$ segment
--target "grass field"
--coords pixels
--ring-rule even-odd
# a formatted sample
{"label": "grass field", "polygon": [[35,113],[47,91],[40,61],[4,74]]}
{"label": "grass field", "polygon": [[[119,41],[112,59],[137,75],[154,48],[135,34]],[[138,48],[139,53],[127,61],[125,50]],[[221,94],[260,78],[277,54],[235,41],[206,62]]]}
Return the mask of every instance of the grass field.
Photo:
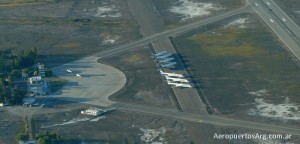
{"label": "grass field", "polygon": [[[225,27],[225,23],[220,23],[212,27],[208,27],[205,29],[201,29],[175,38],[176,47],[181,54],[187,57],[187,64],[190,71],[195,77],[199,77],[204,82],[202,89],[204,94],[216,111],[225,114],[230,114],[243,111],[247,113],[250,108],[256,106],[257,99],[262,98],[266,103],[275,105],[286,104],[286,97],[294,104],[300,104],[298,97],[300,84],[299,67],[296,66],[295,63],[287,50],[283,48],[267,29],[264,25],[262,25],[256,17],[252,15],[244,15],[247,19],[246,28],[241,28],[236,25]],[[267,93],[263,95],[253,95],[253,92],[266,89]],[[225,22],[229,23],[234,20],[230,20]]]}

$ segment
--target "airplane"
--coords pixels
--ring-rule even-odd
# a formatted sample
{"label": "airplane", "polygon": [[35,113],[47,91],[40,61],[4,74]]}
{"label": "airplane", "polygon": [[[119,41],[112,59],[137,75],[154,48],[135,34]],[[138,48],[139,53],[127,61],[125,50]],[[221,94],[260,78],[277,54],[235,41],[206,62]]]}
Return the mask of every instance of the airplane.
{"label": "airplane", "polygon": [[164,71],[160,70],[160,74],[163,76],[175,77],[179,78],[183,78],[185,76],[181,74],[170,73],[162,72]]}
{"label": "airplane", "polygon": [[166,58],[170,56],[172,56],[172,54],[167,53],[167,54],[155,57],[155,59],[162,59]]}
{"label": "airplane", "polygon": [[175,59],[172,57],[165,59],[160,61],[158,60],[159,63],[167,63]]}
{"label": "airplane", "polygon": [[165,76],[167,80],[170,80],[174,82],[180,82],[189,83],[189,80],[185,79],[177,78],[173,78],[166,75],[167,76]]}
{"label": "airplane", "polygon": [[167,82],[168,84],[172,86],[179,87],[189,88],[194,87],[190,84],[186,84],[176,83],[168,81]]}
{"label": "airplane", "polygon": [[79,74],[76,74],[77,77],[83,77]]}
{"label": "airplane", "polygon": [[70,73],[71,73],[73,72],[69,69],[65,70]]}
{"label": "airplane", "polygon": [[167,51],[162,51],[160,52],[152,55],[156,57],[159,56],[167,54]]}
{"label": "airplane", "polygon": [[171,62],[173,63],[164,64],[166,65],[161,65],[161,68],[172,68],[178,63],[175,62]]}

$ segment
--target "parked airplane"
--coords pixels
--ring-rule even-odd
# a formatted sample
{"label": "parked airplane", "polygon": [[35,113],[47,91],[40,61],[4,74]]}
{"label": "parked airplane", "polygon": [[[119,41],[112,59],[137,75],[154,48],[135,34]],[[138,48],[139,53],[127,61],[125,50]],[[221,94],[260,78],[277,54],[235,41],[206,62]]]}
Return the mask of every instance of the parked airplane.
{"label": "parked airplane", "polygon": [[160,52],[152,55],[156,57],[159,56],[167,54],[167,51],[162,51]]}
{"label": "parked airplane", "polygon": [[172,57],[169,58],[159,61],[161,60],[158,60],[159,63],[167,63],[175,59]]}
{"label": "parked airplane", "polygon": [[71,73],[73,72],[69,69],[65,70],[70,73]]}
{"label": "parked airplane", "polygon": [[161,65],[161,68],[172,68],[178,63],[174,62],[169,63],[164,65]]}
{"label": "parked airplane", "polygon": [[176,83],[168,81],[167,82],[168,84],[172,86],[178,87],[182,87],[189,88],[194,87],[190,84],[188,84]]}
{"label": "parked airplane", "polygon": [[173,78],[166,75],[167,76],[165,76],[167,80],[170,80],[176,82],[180,82],[189,83],[189,80],[180,78]]}
{"label": "parked airplane", "polygon": [[162,72],[164,71],[160,70],[160,74],[163,76],[175,77],[179,78],[183,78],[185,76],[181,74],[170,73]]}
{"label": "parked airplane", "polygon": [[79,74],[76,74],[77,77],[83,77]]}
{"label": "parked airplane", "polygon": [[155,57],[155,59],[162,59],[166,58],[170,56],[172,56],[172,54],[167,53],[167,54]]}

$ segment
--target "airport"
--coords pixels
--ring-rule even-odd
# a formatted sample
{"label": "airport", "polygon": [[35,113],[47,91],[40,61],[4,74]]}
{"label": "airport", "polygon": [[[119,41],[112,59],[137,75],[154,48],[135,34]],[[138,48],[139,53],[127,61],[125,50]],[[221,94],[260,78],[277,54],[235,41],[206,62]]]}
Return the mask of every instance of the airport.
{"label": "airport", "polygon": [[[70,38],[76,34],[76,39],[67,39],[67,44],[60,44],[60,40],[55,41],[52,48],[43,49],[42,61],[45,65],[39,64],[40,76],[27,77],[26,83],[28,98],[23,100],[23,106],[5,106],[1,103],[0,111],[3,115],[0,122],[12,121],[9,126],[20,123],[24,117],[30,118],[30,140],[34,140],[34,136],[47,131],[60,133],[67,143],[200,143],[295,143],[300,142],[299,113],[297,95],[299,83],[300,37],[300,29],[296,21],[274,0],[229,0],[233,3],[241,2],[238,6],[231,7],[222,2],[219,7],[211,8],[213,14],[192,17],[191,15],[184,17],[179,13],[171,15],[175,6],[192,4],[200,7],[206,3],[187,0],[181,0],[172,7],[168,6],[174,3],[168,0],[164,2],[140,0],[129,0],[125,2],[110,1],[106,3],[80,1],[76,2],[66,1],[50,4],[58,7],[63,4],[69,7],[71,12],[64,12],[71,17],[88,17],[95,10],[99,11],[88,21],[75,22],[69,25],[81,28],[78,30],[62,28]],[[245,133],[290,134],[294,138],[286,140],[229,140],[213,139],[215,133]],[[111,24],[116,34],[104,34],[100,35],[95,31],[107,30]],[[50,66],[54,76],[48,77],[44,75],[44,66]],[[139,34],[134,30],[127,28],[116,28],[119,22],[125,22],[122,26],[134,25]],[[86,5],[106,5],[113,2],[111,7],[107,6],[89,9],[82,9]],[[13,138],[0,132],[0,140],[9,143]],[[98,19],[104,20],[103,29],[93,31],[95,24],[99,25]],[[56,86],[52,79],[64,80],[53,92],[52,87]],[[87,37],[75,32],[88,30]],[[53,55],[62,53],[59,58],[48,54],[50,50]],[[87,45],[92,46],[91,50],[81,49]],[[87,40],[78,40],[82,38],[98,42],[94,44]],[[123,12],[120,6],[131,10]],[[55,21],[53,25],[59,25],[62,21]],[[132,32],[132,37],[123,36]],[[136,22],[127,23],[124,19]],[[14,127],[14,134],[19,131]],[[184,8],[177,10],[183,13]],[[122,36],[121,31],[127,33]],[[71,40],[75,44],[68,44]],[[13,121],[16,116],[19,120]],[[262,44],[257,42],[267,41]],[[99,42],[99,36],[103,41]]]}

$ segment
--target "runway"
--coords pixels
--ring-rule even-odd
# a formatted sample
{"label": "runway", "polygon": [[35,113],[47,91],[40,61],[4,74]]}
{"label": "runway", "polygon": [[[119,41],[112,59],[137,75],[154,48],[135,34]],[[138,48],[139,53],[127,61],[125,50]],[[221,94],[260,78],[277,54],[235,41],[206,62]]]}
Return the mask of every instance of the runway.
{"label": "runway", "polygon": [[300,28],[282,11],[273,0],[265,0],[261,1],[257,0],[248,0],[248,1],[251,6],[255,11],[264,21],[270,28],[281,40],[290,50],[295,56],[299,61],[300,59]]}

